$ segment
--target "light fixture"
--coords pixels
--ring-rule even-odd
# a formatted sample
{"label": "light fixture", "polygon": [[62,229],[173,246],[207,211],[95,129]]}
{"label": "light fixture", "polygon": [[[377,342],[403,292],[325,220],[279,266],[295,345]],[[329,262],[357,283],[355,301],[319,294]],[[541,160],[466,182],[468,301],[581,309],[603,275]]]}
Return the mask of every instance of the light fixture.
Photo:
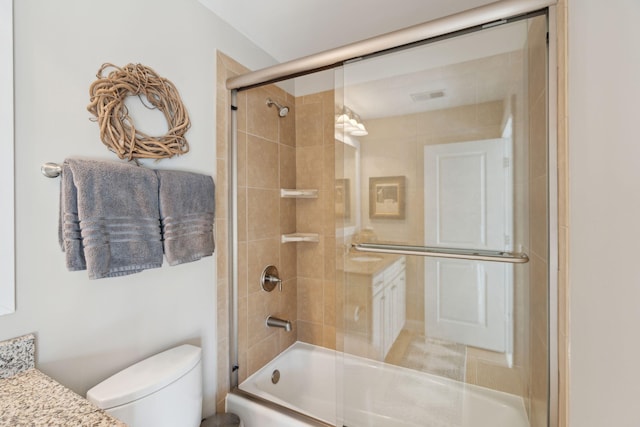
{"label": "light fixture", "polygon": [[355,114],[352,110],[345,106],[337,110],[335,128],[337,129],[341,129],[345,132],[353,136],[364,136],[369,135],[359,115]]}
{"label": "light fixture", "polygon": [[344,128],[346,123],[348,123],[349,119],[349,115],[348,117],[346,106],[345,108],[344,106],[337,116],[336,121],[335,127],[338,129],[342,129]]}
{"label": "light fixture", "polygon": [[358,123],[354,118],[350,118],[348,122],[346,123],[344,128],[345,132],[350,133],[350,134],[355,131],[358,130]]}
{"label": "light fixture", "polygon": [[358,125],[358,129],[351,132],[350,134],[354,136],[364,136],[368,135],[368,132],[362,123],[359,123]]}
{"label": "light fixture", "polygon": [[356,114],[354,114],[354,121],[356,122],[355,129],[349,133],[353,136],[364,136],[368,135],[368,132],[365,127],[361,120],[360,116]]}

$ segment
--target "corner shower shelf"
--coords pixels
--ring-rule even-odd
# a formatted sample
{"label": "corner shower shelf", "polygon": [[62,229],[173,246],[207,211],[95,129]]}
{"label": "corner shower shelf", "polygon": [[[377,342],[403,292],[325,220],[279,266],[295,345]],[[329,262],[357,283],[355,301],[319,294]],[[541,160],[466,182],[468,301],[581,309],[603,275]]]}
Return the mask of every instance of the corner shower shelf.
{"label": "corner shower shelf", "polygon": [[281,189],[281,198],[318,198],[318,189]]}
{"label": "corner shower shelf", "polygon": [[310,242],[315,243],[319,242],[319,234],[315,233],[294,233],[290,234],[285,234],[281,235],[281,243],[298,242]]}

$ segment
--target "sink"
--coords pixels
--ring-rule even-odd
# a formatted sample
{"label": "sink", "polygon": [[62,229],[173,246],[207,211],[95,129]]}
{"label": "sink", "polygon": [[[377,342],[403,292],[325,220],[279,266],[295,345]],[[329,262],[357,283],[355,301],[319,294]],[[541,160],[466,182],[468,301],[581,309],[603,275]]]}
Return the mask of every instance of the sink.
{"label": "sink", "polygon": [[374,262],[381,261],[383,258],[375,256],[371,256],[364,255],[360,256],[354,256],[349,258],[349,260],[357,262]]}

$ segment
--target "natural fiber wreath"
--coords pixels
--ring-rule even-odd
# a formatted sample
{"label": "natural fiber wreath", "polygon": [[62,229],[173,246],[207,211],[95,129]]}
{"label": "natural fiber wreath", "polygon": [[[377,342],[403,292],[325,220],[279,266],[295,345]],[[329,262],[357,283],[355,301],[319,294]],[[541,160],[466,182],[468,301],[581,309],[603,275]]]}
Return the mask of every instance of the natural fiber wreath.
{"label": "natural fiber wreath", "polygon": [[[184,135],[190,126],[190,120],[175,86],[168,80],[159,76],[153,69],[140,64],[129,64],[121,68],[107,63],[102,65],[96,76],[98,79],[90,87],[90,103],[87,108],[95,117],[100,127],[100,137],[103,143],[121,159],[151,158],[155,159],[168,158],[189,152],[189,147]],[[148,135],[136,129],[124,103],[125,97],[145,95],[151,105],[163,113],[167,121],[169,130],[164,136],[156,137]],[[105,77],[101,76],[105,68],[115,68]]]}

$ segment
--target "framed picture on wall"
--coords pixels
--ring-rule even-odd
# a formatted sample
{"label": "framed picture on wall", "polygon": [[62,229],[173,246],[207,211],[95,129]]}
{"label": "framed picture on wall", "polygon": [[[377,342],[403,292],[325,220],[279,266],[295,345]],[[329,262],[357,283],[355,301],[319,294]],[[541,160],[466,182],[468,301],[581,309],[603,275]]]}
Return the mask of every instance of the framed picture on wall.
{"label": "framed picture on wall", "polygon": [[369,217],[373,219],[405,219],[405,186],[406,176],[392,176],[390,177],[370,177],[369,182]]}

